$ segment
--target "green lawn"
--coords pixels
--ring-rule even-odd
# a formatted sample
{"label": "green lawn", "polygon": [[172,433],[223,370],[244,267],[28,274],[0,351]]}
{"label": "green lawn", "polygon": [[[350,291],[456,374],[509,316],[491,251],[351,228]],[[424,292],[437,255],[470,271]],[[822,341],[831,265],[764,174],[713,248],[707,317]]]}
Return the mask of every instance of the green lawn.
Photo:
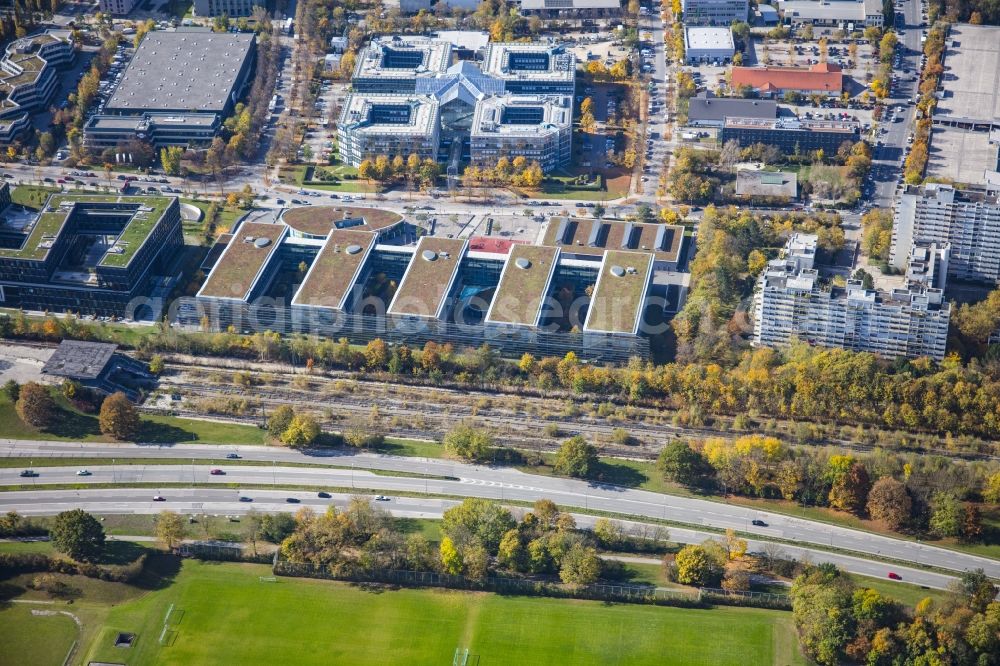
{"label": "green lawn", "polygon": [[951,595],[948,591],[926,588],[913,584],[854,574],[847,574],[857,586],[871,588],[887,596],[912,609],[922,599],[929,597],[936,601],[942,601]]}
{"label": "green lawn", "polygon": [[12,189],[11,194],[12,203],[23,206],[36,209],[40,209],[50,194],[61,191],[59,187],[49,186],[20,185]]}
{"label": "green lawn", "polygon": [[20,604],[0,604],[0,634],[3,646],[0,650],[0,666],[60,666],[66,657],[71,646],[77,638],[78,630],[76,625],[70,617],[64,615],[48,616],[32,616],[31,609],[52,610],[46,605]]}
{"label": "green lawn", "polygon": [[[335,582],[280,578],[277,583],[261,583],[258,578],[269,573],[268,566],[185,562],[168,587],[113,607],[84,661],[122,661],[122,652],[111,645],[117,631],[134,631],[139,637],[128,658],[128,664],[195,664],[218,663],[261,664],[294,664],[448,664],[457,648],[468,648],[478,664],[741,664],[806,663],[798,656],[790,614],[776,611],[729,608],[702,610],[519,597],[437,590],[385,589],[367,590]],[[159,640],[170,604],[177,610],[171,646],[161,646]]]}
{"label": "green lawn", "polygon": [[[197,443],[262,445],[266,443],[266,432],[257,427],[237,424],[155,415],[143,415],[143,427],[139,437],[139,441],[155,443],[177,443],[184,442]],[[21,421],[8,397],[0,394],[0,437],[31,440],[111,441],[101,433],[96,416],[82,413],[70,407],[60,396],[57,400],[62,410],[61,417],[55,425],[45,431],[29,427]]]}

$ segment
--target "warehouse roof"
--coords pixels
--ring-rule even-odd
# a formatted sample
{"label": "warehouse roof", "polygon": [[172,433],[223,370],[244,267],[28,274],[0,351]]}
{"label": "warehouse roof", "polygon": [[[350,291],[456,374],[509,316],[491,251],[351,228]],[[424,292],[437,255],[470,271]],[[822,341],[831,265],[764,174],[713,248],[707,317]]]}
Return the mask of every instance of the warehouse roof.
{"label": "warehouse roof", "polygon": [[175,110],[185,112],[222,113],[225,109],[248,59],[252,59],[255,42],[254,33],[217,33],[199,30],[151,31],[143,39],[127,67],[121,82],[116,88],[106,106],[107,113],[122,112],[131,113],[149,110]]}

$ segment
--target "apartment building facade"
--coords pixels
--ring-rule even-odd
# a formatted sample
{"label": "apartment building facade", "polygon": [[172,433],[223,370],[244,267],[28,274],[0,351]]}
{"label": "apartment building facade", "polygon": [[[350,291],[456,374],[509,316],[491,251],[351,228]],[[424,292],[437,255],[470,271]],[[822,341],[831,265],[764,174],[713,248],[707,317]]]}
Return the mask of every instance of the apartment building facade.
{"label": "apartment building facade", "polygon": [[684,0],[682,7],[684,23],[688,25],[729,25],[734,21],[746,22],[748,18],[749,4],[748,0]]}

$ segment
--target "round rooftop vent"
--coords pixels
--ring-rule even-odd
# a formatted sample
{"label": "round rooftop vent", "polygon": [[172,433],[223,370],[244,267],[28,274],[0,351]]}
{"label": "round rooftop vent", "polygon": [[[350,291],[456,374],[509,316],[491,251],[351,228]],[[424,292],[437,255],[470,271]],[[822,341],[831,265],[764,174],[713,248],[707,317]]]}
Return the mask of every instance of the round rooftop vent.
{"label": "round rooftop vent", "polygon": [[363,248],[359,245],[355,244],[352,244],[347,246],[345,250],[348,254],[353,255],[357,254],[361,252]]}
{"label": "round rooftop vent", "polygon": [[260,248],[265,248],[271,244],[271,239],[266,237],[259,237],[254,240],[255,247]]}
{"label": "round rooftop vent", "polygon": [[422,258],[426,261],[432,262],[437,260],[438,256],[436,252],[431,250],[424,250],[422,253]]}
{"label": "round rooftop vent", "polygon": [[531,264],[530,260],[524,257],[520,257],[515,260],[515,266],[521,269],[526,269],[530,268]]}
{"label": "round rooftop vent", "polygon": [[616,277],[623,277],[627,271],[622,267],[617,265],[613,265],[610,269],[611,274]]}

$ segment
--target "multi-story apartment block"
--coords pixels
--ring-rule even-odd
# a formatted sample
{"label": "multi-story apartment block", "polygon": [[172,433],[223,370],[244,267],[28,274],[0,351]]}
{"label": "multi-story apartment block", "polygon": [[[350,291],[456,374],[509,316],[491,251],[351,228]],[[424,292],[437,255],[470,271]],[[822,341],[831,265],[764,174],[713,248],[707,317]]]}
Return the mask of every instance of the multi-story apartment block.
{"label": "multi-story apartment block", "polygon": [[803,152],[822,149],[829,154],[835,153],[845,141],[854,143],[860,140],[860,123],[853,121],[805,120],[780,118],[774,119],[726,117],[723,124],[722,137],[723,143],[734,140],[744,147],[758,143],[774,145],[786,153]]}
{"label": "multi-story apartment block", "polygon": [[908,186],[900,197],[896,208],[889,264],[900,270],[904,269],[915,245],[933,243],[939,246],[950,245],[947,267],[948,274],[959,279],[983,282],[1000,282],[1000,197],[981,192],[958,189],[949,185],[929,184],[923,187]]}
{"label": "multi-story apartment block", "polygon": [[502,156],[522,156],[530,160],[536,160],[546,172],[568,165],[571,157],[572,121],[572,98],[567,96],[506,96],[486,98],[476,105],[471,134],[471,160],[476,163],[493,164]]}
{"label": "multi-story apartment block", "polygon": [[700,24],[717,25],[729,25],[734,21],[746,22],[748,18],[749,4],[748,0],[684,0],[682,5],[683,17],[685,24],[690,25]]}
{"label": "multi-story apartment block", "polygon": [[67,31],[51,31],[19,39],[10,44],[0,62],[0,143],[9,143],[31,129],[31,114],[45,109],[58,87],[56,70],[69,66],[73,61],[75,52]]}
{"label": "multi-story apartment block", "polygon": [[815,235],[793,234],[783,258],[771,262],[759,280],[754,297],[754,345],[781,347],[799,340],[820,346],[875,353],[886,358],[927,356],[940,361],[944,356],[950,317],[950,306],[943,298],[943,291],[918,282],[887,292],[865,288],[859,280],[848,280],[845,289],[824,283],[813,266],[817,239]]}

